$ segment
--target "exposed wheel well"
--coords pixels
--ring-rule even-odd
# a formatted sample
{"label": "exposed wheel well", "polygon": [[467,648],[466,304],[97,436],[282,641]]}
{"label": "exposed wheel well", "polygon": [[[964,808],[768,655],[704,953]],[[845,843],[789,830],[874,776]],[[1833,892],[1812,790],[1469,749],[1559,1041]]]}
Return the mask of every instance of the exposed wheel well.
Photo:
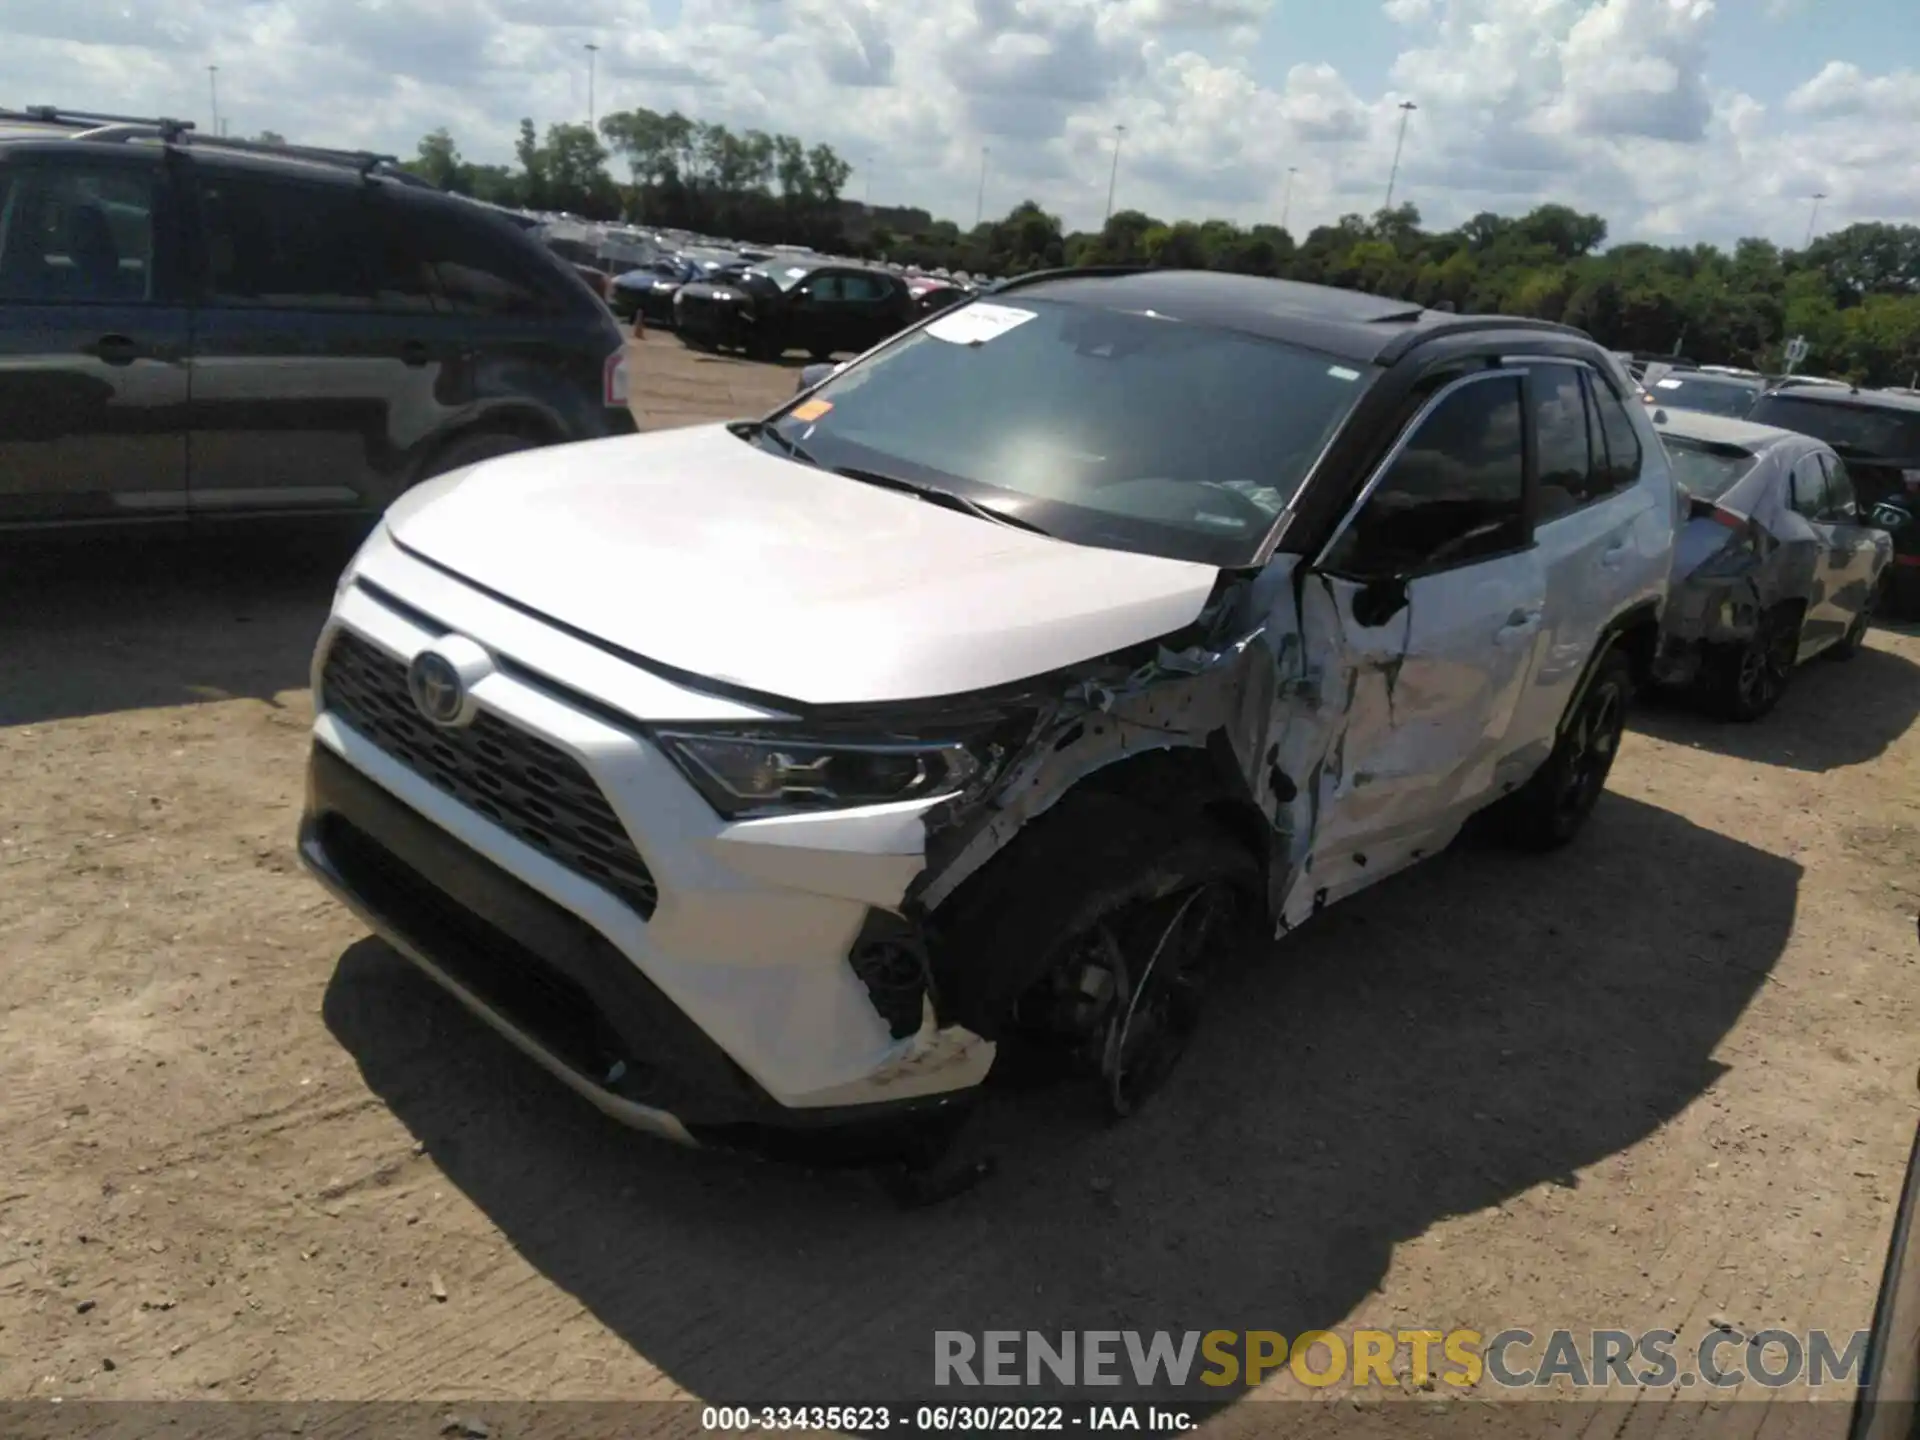
{"label": "exposed wheel well", "polygon": [[443,458],[451,452],[481,437],[507,436],[525,440],[534,445],[557,443],[563,438],[554,425],[536,413],[518,410],[488,413],[440,437],[425,454],[416,473],[418,478],[425,478],[438,473],[437,467]]}
{"label": "exposed wheel well", "polygon": [[1613,636],[1611,642],[1625,654],[1631,666],[1635,688],[1645,687],[1650,681],[1660,642],[1660,623],[1650,608],[1629,616]]}

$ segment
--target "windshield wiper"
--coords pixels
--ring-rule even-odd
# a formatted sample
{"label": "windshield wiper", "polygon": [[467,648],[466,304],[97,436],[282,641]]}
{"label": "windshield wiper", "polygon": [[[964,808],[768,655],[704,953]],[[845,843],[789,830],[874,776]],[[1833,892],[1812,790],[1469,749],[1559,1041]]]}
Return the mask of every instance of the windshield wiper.
{"label": "windshield wiper", "polygon": [[955,492],[879,472],[853,467],[828,467],[832,473],[864,483],[913,495],[925,501],[994,523],[1022,529],[1039,535],[1049,535],[1048,531],[1024,517],[992,508]]}
{"label": "windshield wiper", "polygon": [[823,468],[818,460],[806,450],[781,432],[771,422],[764,420],[739,421],[728,427],[737,437],[745,439],[772,439],[790,458],[816,468]]}

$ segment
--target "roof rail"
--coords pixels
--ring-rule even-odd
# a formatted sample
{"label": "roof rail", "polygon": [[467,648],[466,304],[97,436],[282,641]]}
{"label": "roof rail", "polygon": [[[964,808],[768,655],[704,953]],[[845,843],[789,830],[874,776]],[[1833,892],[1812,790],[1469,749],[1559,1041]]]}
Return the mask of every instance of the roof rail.
{"label": "roof rail", "polygon": [[202,146],[348,166],[366,175],[387,166],[398,170],[400,162],[395,155],[361,150],[346,150],[285,143],[196,134],[179,137],[195,147]]}
{"label": "roof rail", "polygon": [[140,127],[144,132],[171,139],[195,130],[194,122],[164,117],[141,117],[75,110],[53,105],[30,105],[21,110],[0,109],[0,120],[24,120],[86,129],[100,127]]}
{"label": "roof rail", "polygon": [[[200,134],[193,122],[161,117],[140,117],[71,110],[49,105],[36,105],[17,111],[0,109],[0,120],[25,120],[72,127],[78,131],[71,138],[104,141],[123,141],[131,139],[158,139],[167,144],[179,144],[298,159],[352,167],[367,176],[381,170],[403,175],[397,156],[362,150],[349,150]],[[408,179],[434,189],[417,176]]]}

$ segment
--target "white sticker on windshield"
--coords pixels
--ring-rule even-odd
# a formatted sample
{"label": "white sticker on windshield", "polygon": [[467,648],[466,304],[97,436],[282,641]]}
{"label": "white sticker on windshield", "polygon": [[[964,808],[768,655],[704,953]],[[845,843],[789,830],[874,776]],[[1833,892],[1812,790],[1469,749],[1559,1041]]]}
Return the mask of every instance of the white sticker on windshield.
{"label": "white sticker on windshield", "polygon": [[1661,379],[1655,382],[1657,388],[1664,389],[1675,389],[1682,388],[1683,382],[1675,379]]}
{"label": "white sticker on windshield", "polygon": [[989,302],[975,302],[945,314],[927,326],[925,333],[949,343],[969,346],[983,344],[1035,318],[1035,312]]}
{"label": "white sticker on windshield", "polygon": [[1331,366],[1327,372],[1330,377],[1343,381],[1351,382],[1360,378],[1360,371],[1340,366]]}
{"label": "white sticker on windshield", "polygon": [[800,278],[810,273],[806,268],[802,267],[790,268],[785,272],[788,278]]}

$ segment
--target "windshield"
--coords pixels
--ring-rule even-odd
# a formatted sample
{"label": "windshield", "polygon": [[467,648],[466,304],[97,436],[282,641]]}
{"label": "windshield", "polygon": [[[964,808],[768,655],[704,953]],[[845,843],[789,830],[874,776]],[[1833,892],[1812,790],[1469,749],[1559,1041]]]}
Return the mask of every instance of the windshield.
{"label": "windshield", "polygon": [[1747,415],[1760,391],[1760,386],[1732,380],[1694,376],[1680,377],[1670,375],[1654,381],[1651,391],[1658,405],[1708,413],[1731,418],[1741,418]]}
{"label": "windshield", "polygon": [[945,310],[940,319],[826,383],[775,420],[782,434],[826,467],[864,469],[934,485],[1014,514],[1063,539],[1226,566],[1250,563],[1272,525],[1373,376],[1319,353],[1222,329],[1056,301],[1022,300],[1015,305],[977,301]]}
{"label": "windshield", "polygon": [[1920,413],[1826,401],[1813,401],[1778,392],[1763,398],[1750,416],[1756,422],[1791,430],[1824,441],[1848,457],[1910,460],[1920,456]]}
{"label": "windshield", "polygon": [[1674,478],[1691,495],[1708,500],[1717,499],[1754,468],[1758,457],[1746,449],[1730,444],[1710,442],[1672,435],[1662,435]]}

